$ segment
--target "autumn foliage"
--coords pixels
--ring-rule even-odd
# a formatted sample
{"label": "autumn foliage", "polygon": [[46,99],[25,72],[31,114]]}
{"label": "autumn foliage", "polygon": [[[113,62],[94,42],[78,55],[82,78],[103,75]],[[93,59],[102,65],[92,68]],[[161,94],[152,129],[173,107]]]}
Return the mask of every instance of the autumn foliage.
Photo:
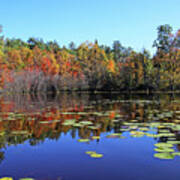
{"label": "autumn foliage", "polygon": [[51,41],[46,43],[39,39],[31,38],[26,42],[19,39],[5,39],[2,35],[0,38],[0,89],[11,91],[36,93],[37,92],[57,91],[64,90],[104,90],[115,90],[119,91],[124,90],[180,90],[180,31],[174,34],[172,34],[170,26],[165,25],[158,28],[158,37],[154,44],[157,49],[156,54],[152,57],[146,49],[141,52],[136,52],[131,48],[126,48],[121,45],[119,41],[115,41],[112,48],[108,46],[99,45],[97,41],[94,43],[84,42],[76,48],[72,42],[69,48],[63,47],[62,48],[55,42]]}

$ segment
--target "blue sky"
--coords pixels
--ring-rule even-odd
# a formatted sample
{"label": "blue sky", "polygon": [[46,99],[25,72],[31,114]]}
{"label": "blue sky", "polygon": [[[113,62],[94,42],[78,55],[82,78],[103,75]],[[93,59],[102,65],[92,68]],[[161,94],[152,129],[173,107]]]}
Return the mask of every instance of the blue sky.
{"label": "blue sky", "polygon": [[136,50],[141,51],[143,47],[152,50],[152,45],[153,41],[157,36],[157,27],[162,24],[170,24],[175,31],[180,27],[179,19],[180,15],[180,0],[100,0],[0,0],[1,3],[0,8],[0,24],[3,25],[3,34],[7,37],[21,38],[26,41],[30,37],[34,37],[43,38],[45,41],[50,40],[56,40],[61,46],[66,45],[73,41],[78,45],[86,40],[91,41],[98,39],[99,44],[103,44],[112,45],[113,40],[119,40],[123,45],[132,47]]}

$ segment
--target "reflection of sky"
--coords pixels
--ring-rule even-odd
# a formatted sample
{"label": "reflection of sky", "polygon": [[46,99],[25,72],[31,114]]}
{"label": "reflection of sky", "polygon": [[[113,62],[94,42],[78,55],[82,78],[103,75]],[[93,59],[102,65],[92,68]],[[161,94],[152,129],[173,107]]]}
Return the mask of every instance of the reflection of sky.
{"label": "reflection of sky", "polygon": [[[44,143],[34,147],[30,146],[26,143],[23,145],[19,145],[16,147],[9,147],[6,151],[5,160],[0,166],[0,175],[4,176],[7,175],[12,175],[17,178],[29,176],[34,177],[40,177],[43,179],[49,178],[50,179],[56,179],[60,176],[64,179],[72,180],[77,179],[85,179],[90,180],[103,179],[107,180],[112,179],[114,180],[119,179],[131,180],[136,179],[144,179],[148,180],[157,179],[162,179],[167,180],[171,179],[175,180],[180,178],[179,169],[179,159],[171,160],[158,160],[153,158],[153,148],[154,140],[149,138],[131,138],[120,140],[122,139],[110,139],[102,138],[98,144],[95,140],[89,144],[83,143],[79,143],[68,134],[68,135],[61,137],[58,141],[52,140],[46,140]],[[88,150],[94,150],[105,155],[102,159],[92,159],[84,153]]]}
{"label": "reflection of sky", "polygon": [[[44,141],[34,146],[30,146],[27,140],[24,144],[12,145],[4,149],[4,159],[0,165],[0,176],[12,176],[16,178],[27,177],[27,176],[42,179],[57,179],[57,177],[62,177],[62,179],[77,179],[98,180],[102,179],[107,180],[125,179],[130,180],[151,180],[158,179],[168,180],[170,179],[175,180],[180,178],[179,169],[179,157],[177,157],[173,160],[161,160],[153,158],[154,152],[154,144],[158,141],[150,137],[133,138],[126,132],[122,134],[128,138],[122,139],[114,138],[116,139],[106,138],[106,135],[111,133],[109,132],[101,132],[101,138],[98,143],[95,139],[89,143],[78,143],[78,132],[76,131],[74,140],[72,137],[72,132],[67,127],[68,134],[61,133],[59,140],[50,140],[48,134]],[[92,102],[98,99],[99,105],[96,106],[96,111],[104,112],[112,110],[115,112],[123,112],[131,117],[131,112],[138,112],[136,118],[143,116],[139,121],[149,121],[146,117],[146,113],[153,109],[160,109],[159,115],[163,109],[179,107],[177,103],[172,107],[173,101],[169,100],[173,97],[167,96],[160,98],[151,97],[149,96],[143,98],[147,100],[142,101],[143,97],[141,96],[128,97],[127,103],[123,101],[123,97],[118,95],[113,97],[94,96],[90,97],[85,95],[85,98],[76,96],[65,96],[57,97],[54,102],[56,107],[65,107],[64,111],[74,105],[83,106],[92,105]],[[12,102],[18,110],[26,103],[27,106],[24,110],[28,109],[28,104],[32,103],[30,99],[28,103],[25,98],[18,101],[15,98],[9,97],[4,97],[8,102]],[[87,151],[95,151],[104,155],[103,159],[91,159],[85,152]],[[11,122],[11,128],[19,127],[17,123],[24,122],[27,127],[26,121],[10,121],[3,120],[4,124],[7,129]],[[47,131],[48,125],[42,124],[38,127],[38,122],[31,126],[29,128],[35,137],[35,128],[43,126]],[[121,122],[116,122],[114,127],[110,128],[114,132],[118,132],[121,126]],[[83,115],[81,120],[88,120],[87,116]],[[48,105],[49,104],[41,99],[41,104]],[[87,131],[81,131],[80,136],[85,135]],[[121,103],[113,102],[109,100],[116,100],[119,99]],[[0,103],[8,104],[2,100]],[[154,98],[156,101],[148,101]],[[105,101],[110,104],[105,105]],[[100,117],[104,123],[104,118]],[[44,137],[44,132],[42,131],[42,136]],[[39,105],[38,102],[33,105]],[[124,128],[128,126],[123,124]],[[7,138],[10,142],[13,140]],[[176,101],[180,98],[176,97]],[[21,104],[18,107],[18,102]],[[98,121],[97,116],[95,121]],[[53,108],[53,101],[51,105]],[[40,107],[39,110],[43,110]],[[59,130],[51,128],[54,130]]]}

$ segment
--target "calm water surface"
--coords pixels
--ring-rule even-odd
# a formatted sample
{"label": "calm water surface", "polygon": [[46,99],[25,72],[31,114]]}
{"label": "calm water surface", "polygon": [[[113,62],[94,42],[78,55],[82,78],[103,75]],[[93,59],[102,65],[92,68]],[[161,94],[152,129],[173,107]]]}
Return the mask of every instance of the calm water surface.
{"label": "calm water surface", "polygon": [[[25,177],[31,177],[38,180],[111,180],[176,180],[180,179],[180,157],[178,153],[180,150],[180,97],[169,95],[153,95],[149,96],[141,95],[110,95],[106,94],[102,95],[78,94],[63,94],[56,96],[47,96],[43,95],[31,96],[23,96],[19,95],[5,96],[0,96],[0,177],[9,176],[18,179]],[[94,151],[103,156],[100,158],[94,158],[86,151]],[[172,147],[157,147],[156,144],[162,142],[170,145]],[[163,152],[163,156],[157,156]]]}

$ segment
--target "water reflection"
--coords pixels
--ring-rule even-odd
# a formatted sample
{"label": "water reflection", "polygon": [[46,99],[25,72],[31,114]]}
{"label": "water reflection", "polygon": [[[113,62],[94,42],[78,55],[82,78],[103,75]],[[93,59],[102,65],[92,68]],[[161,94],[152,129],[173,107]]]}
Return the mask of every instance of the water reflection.
{"label": "water reflection", "polygon": [[5,157],[3,150],[9,146],[25,143],[23,142],[28,141],[30,145],[35,146],[43,142],[47,139],[53,139],[60,140],[62,134],[70,133],[72,138],[88,139],[91,141],[101,141],[101,139],[93,139],[92,136],[101,136],[102,133],[115,133],[106,137],[111,138],[119,138],[123,141],[123,135],[125,134],[124,138],[140,138],[142,137],[153,138],[158,142],[166,142],[170,141],[173,144],[176,151],[180,150],[180,125],[180,99],[178,96],[162,95],[142,96],[144,95],[131,95],[131,96],[112,94],[111,95],[107,94],[96,95],[85,93],[83,94],[71,94],[47,95],[40,94],[35,96],[29,95],[5,95],[0,97],[0,159],[2,162]]}

